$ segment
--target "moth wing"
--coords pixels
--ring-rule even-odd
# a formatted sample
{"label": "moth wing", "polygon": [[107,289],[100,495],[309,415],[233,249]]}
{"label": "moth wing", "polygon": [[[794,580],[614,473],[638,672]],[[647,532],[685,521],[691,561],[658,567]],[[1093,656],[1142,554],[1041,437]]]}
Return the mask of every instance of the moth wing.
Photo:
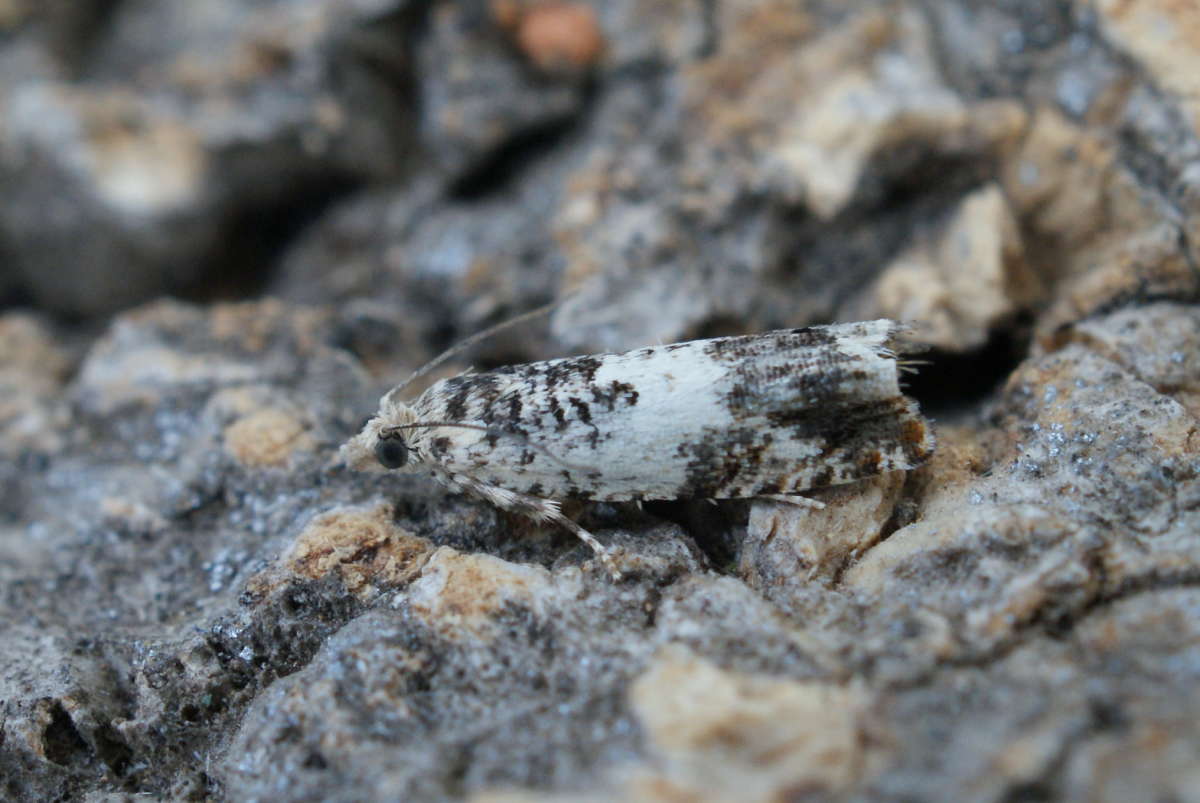
{"label": "moth wing", "polygon": [[899,327],[886,320],[690,342],[627,352],[536,363],[448,380],[425,403],[420,415],[488,427],[490,431],[439,429],[429,431],[430,454],[449,469],[503,488],[550,498],[632,499],[729,498],[805,491],[921,464],[933,448],[932,434],[913,402],[900,392],[897,355]]}

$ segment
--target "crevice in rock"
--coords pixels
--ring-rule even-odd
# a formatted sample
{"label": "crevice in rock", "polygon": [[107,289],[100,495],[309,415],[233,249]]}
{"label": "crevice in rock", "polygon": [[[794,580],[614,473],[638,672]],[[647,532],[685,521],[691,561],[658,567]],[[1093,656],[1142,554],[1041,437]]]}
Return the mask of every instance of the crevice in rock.
{"label": "crevice in rock", "polygon": [[680,526],[693,541],[715,571],[725,574],[735,573],[749,516],[749,502],[744,500],[723,500],[715,505],[706,500],[661,500],[643,502],[644,509],[653,516]]}
{"label": "crevice in rock", "polygon": [[717,0],[701,0],[701,11],[704,31],[702,41],[697,49],[696,58],[699,61],[709,58],[717,54],[721,45],[721,34],[719,20],[719,10]]}
{"label": "crevice in rock", "polygon": [[49,707],[50,721],[43,730],[42,737],[46,758],[52,762],[61,766],[67,766],[79,763],[86,763],[91,754],[87,743],[79,732],[69,714],[65,709],[60,700],[53,700]]}
{"label": "crevice in rock", "polygon": [[1103,699],[1091,699],[1088,703],[1088,716],[1083,722],[1065,735],[1054,754],[1037,776],[1011,786],[1000,800],[1006,803],[1025,803],[1029,801],[1051,801],[1063,799],[1062,777],[1074,753],[1094,735],[1107,732],[1124,730],[1127,726],[1125,715],[1114,701]]}
{"label": "crevice in rock", "polygon": [[128,769],[133,759],[133,752],[110,723],[104,722],[93,733],[93,739],[97,755],[116,775],[123,776]]}
{"label": "crevice in rock", "polygon": [[447,192],[449,202],[467,202],[478,201],[501,192],[507,188],[535,163],[549,157],[576,129],[581,118],[578,114],[558,119],[516,134],[483,157],[479,162],[453,181]]}
{"label": "crevice in rock", "polygon": [[968,669],[988,669],[1037,638],[1062,640],[1094,614],[1122,601],[1142,594],[1185,588],[1200,588],[1200,571],[1182,573],[1169,577],[1153,574],[1125,581],[1117,591],[1098,594],[1078,609],[1073,615],[1050,620],[1039,611],[1014,629],[1007,637],[985,650],[945,658],[937,665],[913,675],[888,682],[888,687],[895,690],[913,689],[928,686],[934,677],[942,673]]}
{"label": "crevice in rock", "polygon": [[918,366],[916,372],[904,378],[906,392],[920,402],[922,412],[934,419],[974,407],[987,398],[1001,385],[1026,356],[1029,344],[1029,333],[1024,321],[1019,321],[1010,326],[994,329],[986,343],[980,348],[965,352],[955,353],[939,350],[934,350],[914,355],[914,359],[926,364]]}
{"label": "crevice in rock", "polygon": [[1145,594],[1187,588],[1200,588],[1200,569],[1166,576],[1153,572],[1143,576],[1127,578],[1114,590],[1098,594],[1091,600],[1074,616],[1069,621],[1063,622],[1064,634],[1076,628],[1093,615],[1125,600]]}
{"label": "crevice in rock", "polygon": [[274,273],[281,255],[292,241],[333,204],[355,190],[360,184],[349,176],[328,175],[299,181],[233,211],[225,221],[223,235],[215,239],[218,245],[201,259],[207,266],[194,281],[181,289],[177,295],[183,299],[200,303],[256,297],[265,289]]}
{"label": "crevice in rock", "polygon": [[982,166],[980,160],[921,151],[916,144],[895,147],[875,157],[867,170],[849,205],[830,220],[822,220],[795,209],[784,214],[780,220],[791,238],[772,277],[780,283],[782,292],[804,292],[811,295],[815,287],[830,299],[829,319],[856,320],[853,304],[864,288],[878,276],[881,265],[886,265],[929,233],[935,232],[959,207],[963,199],[994,180],[995,168],[989,162]]}
{"label": "crevice in rock", "polygon": [[89,60],[95,44],[100,41],[110,27],[123,0],[81,0],[61,7],[71,9],[71,13],[61,13],[57,16],[61,23],[53,27],[48,43],[50,48],[59,62],[73,79],[82,79],[88,72]]}

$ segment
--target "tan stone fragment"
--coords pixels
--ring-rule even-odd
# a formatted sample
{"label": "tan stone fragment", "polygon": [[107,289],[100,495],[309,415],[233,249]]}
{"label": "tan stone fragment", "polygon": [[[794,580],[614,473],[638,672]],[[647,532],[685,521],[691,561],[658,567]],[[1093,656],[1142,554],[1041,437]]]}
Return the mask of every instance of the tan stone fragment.
{"label": "tan stone fragment", "polygon": [[1110,223],[1110,210],[1106,201],[1112,183],[1116,160],[1116,144],[1101,134],[1078,126],[1056,109],[1041,108],[1033,115],[1030,127],[1019,147],[1002,166],[999,176],[1005,192],[1016,213],[1034,234],[1064,245],[1077,246],[1103,231]]}
{"label": "tan stone fragment", "polygon": [[865,702],[860,694],[840,685],[732,673],[678,649],[661,655],[632,685],[629,700],[645,731],[649,749],[660,758],[661,771],[636,774],[629,782],[630,797],[635,800],[778,801],[806,794],[824,796],[835,794],[862,780],[865,758],[857,720]]}
{"label": "tan stone fragment", "polygon": [[1145,298],[1176,298],[1183,300],[1194,298],[1200,290],[1200,277],[1183,248],[1180,230],[1173,222],[1149,220],[1143,230],[1130,233],[1122,240],[1108,240],[1096,251],[1081,250],[1080,255],[1090,255],[1095,261],[1088,264],[1092,269],[1072,277],[1059,288],[1057,300],[1038,321],[1038,332],[1046,341],[1063,327],[1105,309],[1137,303]]}
{"label": "tan stone fragment", "polygon": [[[74,385],[81,404],[99,414],[108,414],[127,404],[157,404],[165,394],[186,387],[228,387],[263,381],[263,368],[255,363],[255,353],[288,342],[299,356],[309,356],[320,347],[319,329],[329,312],[306,308],[298,308],[270,299],[261,302],[215,305],[206,311],[174,300],[157,301],[120,315],[106,334],[95,343],[79,371]],[[194,344],[197,331],[207,332],[214,342],[202,348]],[[178,345],[190,335],[191,348]]]}
{"label": "tan stone fragment", "polygon": [[992,329],[1033,302],[1041,293],[1040,281],[1027,264],[1019,229],[1000,188],[991,183],[965,197],[951,218],[933,235],[918,241],[885,269],[853,318],[886,317],[915,324],[919,340],[946,351],[965,351],[984,346]]}
{"label": "tan stone fragment", "polygon": [[306,423],[292,412],[277,408],[265,408],[240,418],[225,428],[223,435],[225,448],[241,464],[250,468],[277,468],[287,466],[296,452],[314,450],[315,442],[308,433]]}
{"label": "tan stone fragment", "polygon": [[552,574],[543,568],[512,563],[485,554],[465,554],[448,547],[441,547],[435,551],[423,569],[420,578],[409,588],[409,600],[414,612],[431,626],[453,638],[485,636],[493,632],[494,617],[507,606],[516,605],[526,608],[540,607],[553,582]]}
{"label": "tan stone fragment", "polygon": [[754,587],[759,588],[794,578],[834,580],[838,572],[859,553],[871,547],[879,538],[886,522],[890,519],[904,483],[905,472],[894,472],[852,484],[829,489],[813,496],[825,505],[824,509],[759,499],[752,503],[746,538],[742,546],[739,574]]}
{"label": "tan stone fragment", "polygon": [[393,522],[390,505],[381,505],[370,510],[350,509],[335,510],[317,516],[304,529],[281,559],[282,568],[289,574],[312,579],[317,579],[335,572],[350,591],[361,594],[373,587],[397,585],[415,576],[428,557],[431,547],[428,541],[411,535]]}
{"label": "tan stone fragment", "polygon": [[[821,218],[830,219],[847,206],[875,157],[908,142],[935,151],[1002,149],[1021,130],[1025,117],[1018,106],[1008,103],[986,103],[970,108],[943,81],[932,55],[928,29],[917,13],[873,8],[852,14],[843,25],[812,39],[807,15],[782,5],[768,4],[742,21],[716,58],[707,61],[690,76],[691,111],[713,144],[747,149],[746,157],[761,178],[791,200],[805,205]],[[774,24],[766,38],[760,33]]]}
{"label": "tan stone fragment", "polygon": [[26,450],[55,451],[63,444],[63,432],[70,423],[70,411],[58,400],[70,366],[68,352],[55,342],[51,334],[36,318],[18,313],[0,316],[0,455],[12,457]]}
{"label": "tan stone fragment", "polygon": [[1144,65],[1158,85],[1179,97],[1196,133],[1200,135],[1200,5],[1190,0],[1098,0],[1085,6],[1094,9],[1104,33],[1119,47],[1129,52]]}
{"label": "tan stone fragment", "polygon": [[1200,288],[1200,276],[1193,270],[1183,250],[1178,215],[1119,163],[1116,143],[1105,135],[1081,128],[1057,111],[1044,107],[1035,114],[1028,136],[1001,168],[1001,182],[1024,229],[1030,234],[1026,246],[1032,264],[1044,283],[1054,287],[1054,302],[1038,321],[1038,331],[1045,336],[1096,311],[1144,297],[1193,297]]}

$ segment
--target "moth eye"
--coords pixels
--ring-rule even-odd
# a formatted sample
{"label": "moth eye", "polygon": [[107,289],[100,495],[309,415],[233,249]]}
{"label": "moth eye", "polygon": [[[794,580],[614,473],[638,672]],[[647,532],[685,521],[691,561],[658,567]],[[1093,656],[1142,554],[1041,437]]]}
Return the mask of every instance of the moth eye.
{"label": "moth eye", "polygon": [[379,463],[388,469],[397,469],[402,467],[407,463],[409,450],[403,440],[397,437],[385,437],[378,440],[374,449],[375,456]]}

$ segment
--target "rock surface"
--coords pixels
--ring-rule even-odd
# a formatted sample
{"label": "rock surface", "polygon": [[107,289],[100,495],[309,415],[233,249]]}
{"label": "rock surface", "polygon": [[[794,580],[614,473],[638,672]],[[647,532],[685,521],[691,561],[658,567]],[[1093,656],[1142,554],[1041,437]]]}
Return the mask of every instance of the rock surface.
{"label": "rock surface", "polygon": [[[1165,0],[1081,3],[882,0],[860,4],[760,0],[355,0],[39,3],[0,0],[0,434],[0,798],[18,800],[388,801],[1193,800],[1200,785],[1200,138],[1196,10]],[[499,333],[443,370],[877,315],[906,319],[928,351],[910,385],[936,423],[937,453],[923,468],[812,494],[824,509],[769,502],[591,505],[568,512],[626,556],[627,579],[614,584],[578,541],[412,477],[349,473],[333,456],[395,380],[470,333],[561,296],[552,319]]]}

